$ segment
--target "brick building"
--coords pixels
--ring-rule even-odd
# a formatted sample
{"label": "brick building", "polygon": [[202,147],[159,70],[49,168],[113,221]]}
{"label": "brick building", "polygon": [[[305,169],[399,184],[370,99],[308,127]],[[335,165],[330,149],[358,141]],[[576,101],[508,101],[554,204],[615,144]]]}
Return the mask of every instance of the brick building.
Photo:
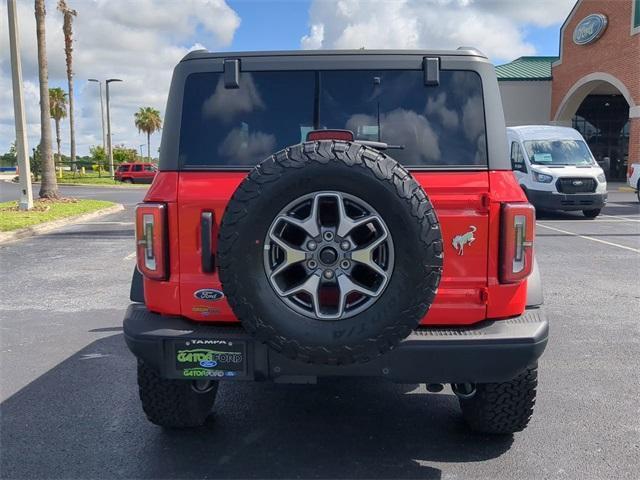
{"label": "brick building", "polygon": [[503,99],[507,125],[536,124],[554,124],[572,126],[583,134],[596,158],[611,179],[624,179],[627,163],[640,163],[640,0],[578,0],[562,26],[560,33],[560,57],[523,57],[508,64],[496,67]]}

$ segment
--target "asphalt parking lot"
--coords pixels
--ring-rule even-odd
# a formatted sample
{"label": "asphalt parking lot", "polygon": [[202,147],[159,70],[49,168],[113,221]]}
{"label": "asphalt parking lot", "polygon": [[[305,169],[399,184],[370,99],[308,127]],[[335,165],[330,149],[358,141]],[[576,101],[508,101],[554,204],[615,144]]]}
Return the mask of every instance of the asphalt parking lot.
{"label": "asphalt parking lot", "polygon": [[470,434],[464,429],[455,398],[448,388],[439,394],[427,394],[423,385],[394,385],[382,381],[322,380],[317,386],[226,383],[220,388],[215,413],[208,425],[196,431],[167,433],[145,421],[137,398],[134,357],[128,352],[121,334],[121,318],[128,302],[129,279],[134,266],[132,208],[145,192],[83,188],[75,195],[121,195],[126,211],[0,247],[2,298],[0,309],[0,475],[4,478],[418,478],[472,479],[477,478],[637,479],[640,460],[640,323],[640,207],[633,193],[611,192],[609,204],[599,218],[590,221],[578,214],[541,214],[538,220],[536,252],[543,277],[547,312],[552,324],[552,339],[540,365],[540,382],[536,413],[527,431],[500,439]]}

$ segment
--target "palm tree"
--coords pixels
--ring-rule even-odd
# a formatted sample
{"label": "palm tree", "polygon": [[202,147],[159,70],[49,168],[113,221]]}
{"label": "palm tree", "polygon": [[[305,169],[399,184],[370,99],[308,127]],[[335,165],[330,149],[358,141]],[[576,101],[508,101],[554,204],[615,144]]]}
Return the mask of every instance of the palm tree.
{"label": "palm tree", "polygon": [[48,66],[46,52],[45,20],[46,14],[44,0],[35,0],[35,9],[38,57],[40,101],[41,139],[40,143],[42,163],[42,177],[41,186],[39,194],[40,198],[47,198],[54,199],[59,198],[58,187],[55,171],[55,167],[51,153],[51,130],[49,106],[50,105],[48,83]]}
{"label": "palm tree", "polygon": [[161,129],[162,125],[162,121],[160,117],[160,112],[152,107],[140,107],[139,111],[134,114],[135,125],[139,132],[143,132],[147,134],[148,157],[148,161],[151,161],[150,154],[150,135],[155,132]]}
{"label": "palm tree", "polygon": [[50,116],[54,119],[56,128],[56,134],[57,150],[58,162],[61,162],[61,150],[60,127],[60,121],[67,116],[67,95],[62,88],[57,87],[49,89],[50,109]]}
{"label": "palm tree", "polygon": [[73,71],[72,67],[73,41],[73,34],[72,27],[73,17],[77,16],[77,11],[69,8],[65,0],[59,0],[57,8],[63,14],[63,30],[65,42],[65,51],[68,86],[69,119],[70,127],[70,159],[72,167],[75,171],[76,152],[75,135],[74,108]]}

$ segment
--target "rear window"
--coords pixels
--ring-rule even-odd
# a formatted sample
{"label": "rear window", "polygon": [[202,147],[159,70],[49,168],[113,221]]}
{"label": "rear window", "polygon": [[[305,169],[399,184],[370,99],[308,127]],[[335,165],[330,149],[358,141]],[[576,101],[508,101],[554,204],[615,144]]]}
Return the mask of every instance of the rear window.
{"label": "rear window", "polygon": [[375,71],[371,70],[331,71],[241,72],[239,89],[225,89],[221,73],[199,73],[190,75],[186,80],[180,137],[180,164],[187,167],[209,167],[228,168],[252,166],[276,151],[305,140],[308,132],[315,129],[350,129],[357,140],[381,141],[400,148],[387,151],[402,164],[410,167],[487,166],[484,110],[481,79],[477,73],[469,71],[441,71],[439,86],[425,86],[422,70]]}

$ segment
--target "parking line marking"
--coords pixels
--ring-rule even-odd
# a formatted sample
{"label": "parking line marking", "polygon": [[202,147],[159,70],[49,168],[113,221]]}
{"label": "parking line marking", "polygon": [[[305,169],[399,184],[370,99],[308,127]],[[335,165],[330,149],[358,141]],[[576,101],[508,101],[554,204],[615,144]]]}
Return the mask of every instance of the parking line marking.
{"label": "parking line marking", "polygon": [[610,242],[592,237],[571,232],[553,227],[539,223],[535,223],[539,226],[559,232],[570,236],[574,236],[604,244],[635,252],[640,254],[640,249],[638,249]]}
{"label": "parking line marking", "polygon": [[123,258],[123,261],[131,260],[135,258],[136,257],[136,253],[135,251],[131,253],[130,254]]}
{"label": "parking line marking", "polygon": [[626,217],[624,216],[611,215],[605,214],[600,214],[601,217],[613,218],[620,219],[633,222],[640,222],[640,219]]}

